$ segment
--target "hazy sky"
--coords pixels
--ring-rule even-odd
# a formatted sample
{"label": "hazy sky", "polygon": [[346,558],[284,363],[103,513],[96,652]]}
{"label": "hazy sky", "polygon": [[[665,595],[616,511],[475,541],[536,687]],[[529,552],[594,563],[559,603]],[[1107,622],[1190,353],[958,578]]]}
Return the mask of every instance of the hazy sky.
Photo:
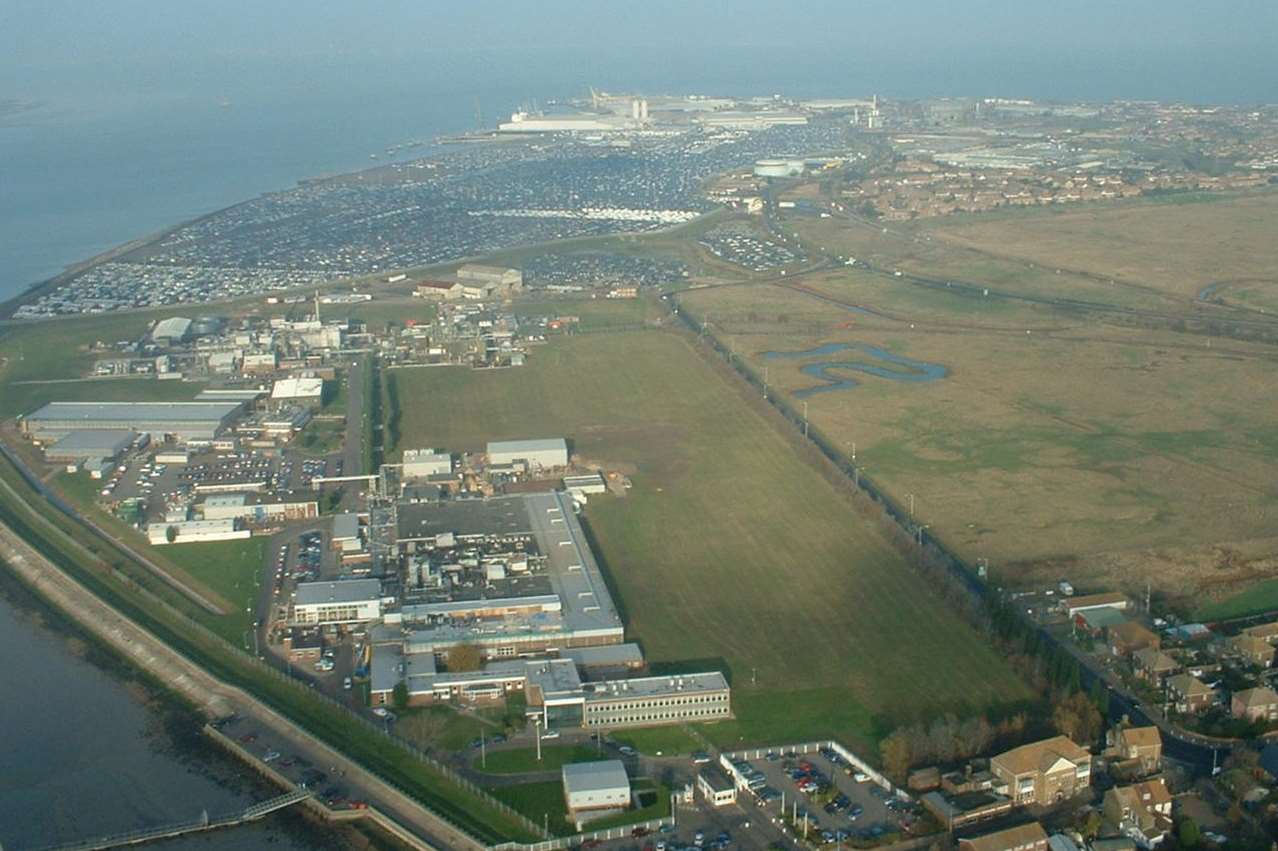
{"label": "hazy sky", "polygon": [[94,65],[138,65],[181,58],[189,62],[256,55],[282,59],[329,54],[401,56],[431,48],[558,47],[584,46],[688,51],[727,47],[842,49],[885,56],[922,49],[952,52],[1032,48],[1051,54],[1145,48],[1251,52],[1274,47],[1278,31],[1278,4],[1272,0],[1231,0],[1226,4],[1195,0],[964,0],[955,3],[942,0],[819,0],[815,2],[655,0],[530,0],[526,2],[435,2],[431,0],[387,0],[383,2],[297,2],[293,0],[109,0],[0,0],[0,73]]}

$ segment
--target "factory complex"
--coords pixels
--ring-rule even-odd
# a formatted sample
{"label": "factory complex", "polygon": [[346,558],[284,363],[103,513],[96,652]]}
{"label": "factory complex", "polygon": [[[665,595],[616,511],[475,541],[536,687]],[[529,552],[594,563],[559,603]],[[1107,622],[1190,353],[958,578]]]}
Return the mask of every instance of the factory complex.
{"label": "factory complex", "polygon": [[[626,643],[624,626],[578,518],[578,497],[565,488],[522,493],[416,500],[390,499],[383,518],[393,521],[393,536],[381,558],[380,577],[298,584],[290,605],[289,628],[296,634],[312,628],[366,634],[369,699],[373,706],[503,702],[511,693],[522,693],[529,717],[547,728],[616,728],[731,718],[730,688],[724,675],[716,671],[675,676],[643,676],[648,669],[638,645]],[[488,460],[499,467],[518,463],[533,472],[567,469],[567,444],[562,438],[489,444]],[[422,472],[451,467],[451,456],[430,450],[406,453],[404,466],[424,464]]]}

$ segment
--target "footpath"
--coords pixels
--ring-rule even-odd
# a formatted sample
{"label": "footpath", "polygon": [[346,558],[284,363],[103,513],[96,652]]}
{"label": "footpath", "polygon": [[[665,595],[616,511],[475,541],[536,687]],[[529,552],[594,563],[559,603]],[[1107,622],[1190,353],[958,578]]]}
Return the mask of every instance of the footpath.
{"label": "footpath", "polygon": [[[319,740],[243,690],[220,681],[129,620],[74,581],[4,525],[0,523],[0,559],[41,596],[128,659],[213,719],[236,715],[269,731],[315,765],[332,766],[343,775],[343,782],[370,806],[360,813],[411,846],[426,851],[481,851],[484,846],[427,811],[411,798]],[[336,814],[312,798],[311,806],[324,818],[350,818]]]}

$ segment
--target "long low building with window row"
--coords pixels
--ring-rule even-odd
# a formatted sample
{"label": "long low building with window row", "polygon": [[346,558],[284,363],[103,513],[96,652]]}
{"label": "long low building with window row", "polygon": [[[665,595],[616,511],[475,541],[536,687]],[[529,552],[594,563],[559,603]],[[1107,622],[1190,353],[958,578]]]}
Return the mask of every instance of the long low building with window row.
{"label": "long low building with window row", "polygon": [[646,677],[588,682],[582,680],[575,661],[567,658],[492,662],[480,671],[438,672],[432,653],[407,653],[397,644],[375,644],[371,668],[370,701],[374,706],[390,704],[397,684],[404,683],[410,705],[427,705],[440,702],[480,703],[504,699],[511,692],[524,691],[529,715],[537,717],[545,728],[598,728],[607,729],[718,720],[732,717],[729,683],[719,671],[668,677]]}

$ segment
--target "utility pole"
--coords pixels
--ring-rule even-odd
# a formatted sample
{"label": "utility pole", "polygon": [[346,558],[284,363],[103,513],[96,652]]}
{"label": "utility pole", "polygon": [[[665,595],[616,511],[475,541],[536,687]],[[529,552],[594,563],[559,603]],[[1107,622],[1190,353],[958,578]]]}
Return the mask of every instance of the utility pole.
{"label": "utility pole", "polygon": [[908,511],[910,519],[913,519],[914,515],[914,510],[915,498],[913,493],[907,493],[908,505]]}
{"label": "utility pole", "polygon": [[484,731],[481,728],[481,767],[486,768],[486,739]]}
{"label": "utility pole", "polygon": [[762,390],[763,399],[766,400],[768,393],[768,367],[765,365],[763,369],[763,392]]}
{"label": "utility pole", "polygon": [[536,741],[536,758],[538,762],[542,762],[541,739],[540,731],[541,727],[541,720],[539,716],[535,716],[534,722]]}

